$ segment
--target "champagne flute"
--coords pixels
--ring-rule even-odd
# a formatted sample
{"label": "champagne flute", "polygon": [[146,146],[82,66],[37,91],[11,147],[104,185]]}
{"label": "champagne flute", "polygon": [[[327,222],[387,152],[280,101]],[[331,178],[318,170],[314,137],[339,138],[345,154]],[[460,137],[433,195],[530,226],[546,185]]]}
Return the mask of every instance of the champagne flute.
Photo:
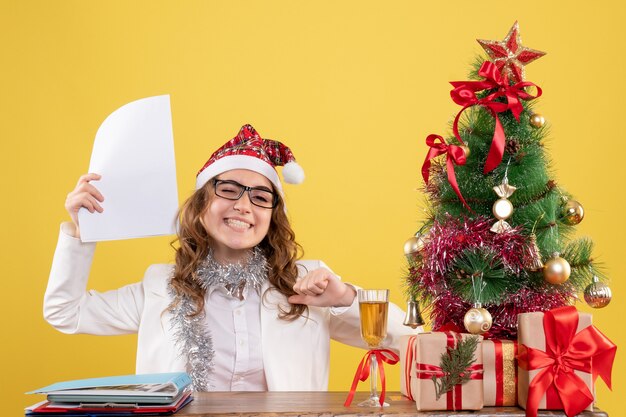
{"label": "champagne flute", "polygon": [[[387,319],[389,290],[366,290],[358,289],[358,296],[361,330],[361,337],[366,342],[370,349],[380,348],[381,343],[387,334]],[[377,361],[375,355],[371,355],[370,374],[370,397],[366,400],[358,404],[358,406],[369,407],[381,407],[379,396],[377,390]],[[386,402],[381,406],[390,406]]]}

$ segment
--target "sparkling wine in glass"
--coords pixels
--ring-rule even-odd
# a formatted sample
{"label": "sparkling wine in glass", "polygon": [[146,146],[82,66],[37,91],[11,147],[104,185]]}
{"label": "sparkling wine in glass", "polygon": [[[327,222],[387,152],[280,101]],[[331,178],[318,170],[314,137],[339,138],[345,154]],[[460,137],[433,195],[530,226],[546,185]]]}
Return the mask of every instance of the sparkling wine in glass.
{"label": "sparkling wine in glass", "polygon": [[[387,331],[387,319],[389,290],[358,290],[358,296],[360,316],[361,332],[362,339],[366,342],[370,349],[380,348],[382,340],[386,337]],[[370,369],[370,385],[371,383],[370,397],[366,400],[358,404],[359,406],[370,407],[381,407],[379,396],[377,390],[377,364],[376,357],[372,354]],[[383,403],[383,406],[388,406],[388,403]]]}

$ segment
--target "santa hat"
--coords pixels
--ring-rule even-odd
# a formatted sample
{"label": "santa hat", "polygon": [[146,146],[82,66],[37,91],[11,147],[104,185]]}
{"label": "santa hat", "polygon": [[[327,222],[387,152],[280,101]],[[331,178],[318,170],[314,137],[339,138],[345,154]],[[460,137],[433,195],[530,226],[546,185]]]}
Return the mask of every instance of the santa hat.
{"label": "santa hat", "polygon": [[224,172],[235,169],[246,169],[259,173],[269,179],[282,196],[283,193],[282,186],[275,166],[283,166],[283,177],[285,182],[295,184],[303,183],[304,177],[303,169],[296,162],[292,152],[288,147],[278,141],[262,138],[251,125],[245,124],[234,138],[215,151],[199,172],[196,179],[196,189],[200,189],[210,179]]}

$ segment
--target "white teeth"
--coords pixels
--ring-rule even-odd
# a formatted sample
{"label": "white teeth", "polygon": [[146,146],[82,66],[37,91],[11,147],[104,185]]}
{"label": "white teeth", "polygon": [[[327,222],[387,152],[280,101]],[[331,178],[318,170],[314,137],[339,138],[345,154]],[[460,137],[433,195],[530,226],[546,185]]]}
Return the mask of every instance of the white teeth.
{"label": "white teeth", "polygon": [[250,228],[251,226],[250,224],[239,220],[231,219],[227,219],[226,221],[227,225],[237,228],[246,229]]}

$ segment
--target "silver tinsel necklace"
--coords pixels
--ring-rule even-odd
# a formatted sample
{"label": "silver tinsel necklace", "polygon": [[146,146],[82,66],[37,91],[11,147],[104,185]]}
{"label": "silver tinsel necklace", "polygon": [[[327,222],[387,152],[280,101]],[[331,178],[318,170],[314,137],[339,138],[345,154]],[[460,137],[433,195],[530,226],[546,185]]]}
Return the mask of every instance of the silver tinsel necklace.
{"label": "silver tinsel necklace", "polygon": [[[170,296],[178,301],[172,312],[171,324],[175,334],[177,347],[181,355],[187,359],[187,370],[192,380],[194,391],[208,391],[211,385],[210,378],[213,371],[214,351],[210,331],[206,328],[204,312],[194,317],[190,317],[191,313],[195,311],[195,303],[186,295],[178,296],[170,283],[169,290]],[[268,277],[268,270],[267,261],[260,248],[255,247],[248,260],[244,262],[224,265],[217,262],[210,253],[197,269],[196,278],[203,289],[208,290],[213,287],[224,287],[229,295],[242,300],[246,290],[260,292],[261,287]]]}

